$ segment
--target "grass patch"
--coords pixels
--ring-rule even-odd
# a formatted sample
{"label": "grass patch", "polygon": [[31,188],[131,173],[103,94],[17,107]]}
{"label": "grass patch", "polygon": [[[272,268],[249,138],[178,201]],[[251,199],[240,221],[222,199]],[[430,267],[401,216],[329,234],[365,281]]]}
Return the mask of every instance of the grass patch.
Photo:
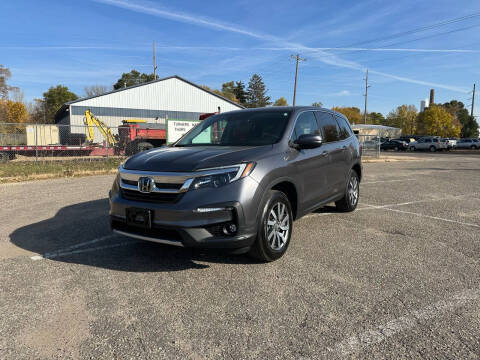
{"label": "grass patch", "polygon": [[42,161],[36,163],[32,161],[11,161],[4,163],[0,163],[0,183],[15,182],[42,179],[65,177],[82,176],[106,174],[115,173],[123,159],[119,158],[108,158],[110,159],[74,160]]}

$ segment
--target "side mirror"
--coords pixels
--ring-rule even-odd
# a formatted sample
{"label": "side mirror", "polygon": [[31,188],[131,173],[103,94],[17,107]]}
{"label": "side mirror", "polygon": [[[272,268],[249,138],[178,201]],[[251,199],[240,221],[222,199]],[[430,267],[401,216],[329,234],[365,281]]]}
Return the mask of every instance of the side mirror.
{"label": "side mirror", "polygon": [[321,146],[323,142],[322,136],[318,135],[308,134],[302,134],[304,135],[300,135],[298,139],[294,141],[295,148],[300,149],[311,149],[316,148]]}

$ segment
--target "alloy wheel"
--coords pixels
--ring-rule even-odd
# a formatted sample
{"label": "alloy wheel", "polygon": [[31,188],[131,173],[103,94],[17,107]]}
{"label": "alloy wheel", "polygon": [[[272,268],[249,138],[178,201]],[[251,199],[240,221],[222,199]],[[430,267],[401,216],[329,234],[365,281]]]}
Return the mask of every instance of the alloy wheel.
{"label": "alloy wheel", "polygon": [[287,242],[290,229],[290,218],[288,210],[285,204],[281,202],[276,202],[272,207],[268,216],[266,224],[266,229],[267,241],[271,249],[277,251],[281,250],[285,246]]}
{"label": "alloy wheel", "polygon": [[351,205],[351,206],[355,206],[358,200],[359,191],[358,180],[356,176],[351,176],[348,186],[348,199]]}

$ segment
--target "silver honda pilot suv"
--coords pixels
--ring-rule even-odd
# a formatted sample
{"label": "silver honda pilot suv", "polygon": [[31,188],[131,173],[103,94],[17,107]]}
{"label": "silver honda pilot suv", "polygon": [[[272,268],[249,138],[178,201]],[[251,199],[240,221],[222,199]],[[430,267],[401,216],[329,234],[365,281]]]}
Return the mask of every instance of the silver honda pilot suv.
{"label": "silver honda pilot suv", "polygon": [[359,186],[362,175],[361,150],[347,120],[342,114],[317,107],[270,107],[227,112],[210,117],[191,130],[171,146],[153,149],[132,156],[121,165],[109,195],[111,228],[114,232],[135,238],[166,244],[188,247],[225,248],[238,253],[246,252],[264,261],[275,261],[286,252],[290,242],[294,220],[330,202],[334,202],[340,211],[354,211],[359,200]]}

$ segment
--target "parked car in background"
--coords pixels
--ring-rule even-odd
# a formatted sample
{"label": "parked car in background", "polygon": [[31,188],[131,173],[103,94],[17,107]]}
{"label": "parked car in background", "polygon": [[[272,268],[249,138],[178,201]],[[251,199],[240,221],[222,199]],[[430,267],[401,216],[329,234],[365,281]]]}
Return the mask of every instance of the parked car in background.
{"label": "parked car in background", "polygon": [[408,145],[405,141],[397,140],[392,140],[384,142],[380,145],[380,149],[383,150],[405,151],[408,149]]}
{"label": "parked car in background", "polygon": [[457,141],[456,147],[459,149],[479,149],[480,147],[480,142],[477,140],[479,139],[461,139]]}
{"label": "parked car in background", "polygon": [[457,144],[457,140],[455,139],[450,139],[446,138],[441,140],[446,143],[447,149],[448,150],[455,149]]}
{"label": "parked car in background", "polygon": [[447,149],[447,145],[445,141],[438,137],[423,137],[409,144],[409,150],[413,151],[418,150],[427,150],[433,152],[439,151]]}
{"label": "parked car in background", "polygon": [[403,141],[407,143],[408,144],[415,141],[415,138],[408,136],[402,136],[400,137],[392,140],[394,140]]}

